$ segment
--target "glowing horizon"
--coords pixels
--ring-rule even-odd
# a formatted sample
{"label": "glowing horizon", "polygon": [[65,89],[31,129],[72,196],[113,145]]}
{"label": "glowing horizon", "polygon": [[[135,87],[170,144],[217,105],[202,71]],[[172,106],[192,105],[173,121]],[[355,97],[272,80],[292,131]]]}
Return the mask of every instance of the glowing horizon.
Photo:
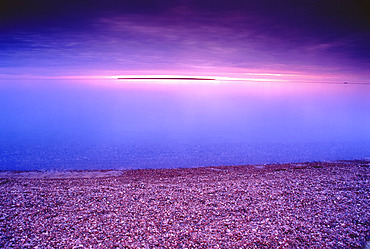
{"label": "glowing horizon", "polygon": [[[289,73],[240,73],[232,74],[228,73],[227,76],[221,76],[221,74],[209,75],[211,74],[199,74],[195,75],[189,74],[133,74],[107,75],[80,75],[58,76],[19,75],[0,75],[0,78],[7,79],[17,79],[21,80],[32,79],[36,80],[41,79],[47,80],[48,79],[82,80],[117,80],[121,82],[161,82],[166,83],[177,82],[188,83],[200,81],[206,83],[237,82],[271,82],[294,83],[313,83],[344,84],[342,83],[351,84],[370,84],[370,82],[366,79],[360,79],[351,75],[349,77],[329,75],[300,74],[296,73],[295,74]],[[247,76],[255,76],[253,77],[245,77]]]}

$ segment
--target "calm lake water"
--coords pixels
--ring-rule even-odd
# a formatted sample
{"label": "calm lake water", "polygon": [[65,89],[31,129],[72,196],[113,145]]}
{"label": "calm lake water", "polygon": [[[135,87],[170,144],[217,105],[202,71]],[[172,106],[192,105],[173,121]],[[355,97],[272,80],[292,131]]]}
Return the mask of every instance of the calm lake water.
{"label": "calm lake water", "polygon": [[111,80],[84,81],[80,80],[0,80],[0,170],[49,170],[72,169],[105,169],[190,167],[216,165],[231,165],[355,159],[370,159],[370,85],[345,84],[234,82],[165,84],[145,82],[124,83]]}

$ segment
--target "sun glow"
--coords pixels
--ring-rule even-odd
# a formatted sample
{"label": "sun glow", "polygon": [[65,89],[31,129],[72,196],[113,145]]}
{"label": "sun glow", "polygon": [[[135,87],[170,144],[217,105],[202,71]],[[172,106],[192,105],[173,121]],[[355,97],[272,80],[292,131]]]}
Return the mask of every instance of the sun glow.
{"label": "sun glow", "polygon": [[199,74],[195,75],[187,74],[188,75],[180,74],[142,74],[118,75],[110,76],[109,78],[117,80],[121,83],[124,82],[155,83],[168,84],[214,84],[233,83],[231,82],[240,83],[251,83],[255,82],[266,83],[274,82],[281,83],[340,83],[342,77],[338,76],[317,74],[289,73],[243,73],[207,74]]}
{"label": "sun glow", "polygon": [[282,78],[280,74],[248,74],[251,76],[256,76],[254,77],[243,77],[243,75],[228,76],[202,75],[193,75],[161,74],[151,75],[116,75],[109,78],[116,79],[120,81],[129,82],[135,81],[142,82],[153,82],[157,83],[159,82],[165,84],[172,83],[176,84],[191,83],[205,83],[218,84],[224,82],[238,81],[239,82],[284,82],[289,81]]}
{"label": "sun glow", "polygon": [[6,79],[30,79],[35,80],[39,79],[70,80],[75,80],[87,82],[90,84],[101,84],[97,82],[110,82],[114,84],[193,84],[204,84],[211,85],[228,84],[267,83],[320,83],[343,84],[344,82],[353,83],[366,83],[363,78],[352,75],[316,72],[280,71],[254,70],[222,68],[211,68],[213,69],[202,71],[192,70],[188,71],[184,70],[166,71],[159,70],[139,71],[130,71],[125,74],[120,74],[115,71],[100,71],[90,75],[88,71],[78,75],[61,75],[57,76],[37,75],[8,75],[0,74],[0,77]]}

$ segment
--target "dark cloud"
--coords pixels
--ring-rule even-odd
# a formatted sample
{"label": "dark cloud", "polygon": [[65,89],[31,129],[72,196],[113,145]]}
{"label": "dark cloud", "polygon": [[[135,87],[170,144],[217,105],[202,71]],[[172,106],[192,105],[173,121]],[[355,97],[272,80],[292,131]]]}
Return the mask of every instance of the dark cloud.
{"label": "dark cloud", "polygon": [[68,0],[64,1],[54,0],[3,0],[0,12],[0,27],[5,31],[10,31],[15,29],[22,30],[39,30],[56,28],[61,29],[72,30],[78,28],[84,28],[93,22],[95,18],[108,17],[114,15],[136,14],[147,15],[160,14],[171,6],[171,1],[159,1],[137,0],[120,1],[80,0]]}
{"label": "dark cloud", "polygon": [[[95,0],[69,0],[65,1],[47,0],[4,0],[0,9],[0,44],[2,48],[2,57],[10,61],[29,64],[35,55],[49,54],[67,61],[65,63],[73,65],[90,61],[103,60],[103,56],[118,65],[120,58],[126,58],[125,65],[138,60],[146,54],[145,60],[153,64],[163,61],[174,62],[175,58],[192,56],[190,61],[197,62],[201,57],[229,65],[244,66],[261,62],[296,64],[304,63],[325,64],[330,60],[335,61],[341,59],[351,61],[351,65],[361,65],[365,68],[370,65],[370,0],[328,0],[324,1],[308,0],[285,0],[281,1],[265,0],[192,0],[188,1],[152,0],[107,1]],[[29,60],[19,59],[18,55]],[[50,58],[45,58],[47,65]]]}
{"label": "dark cloud", "polygon": [[96,18],[133,14],[148,16],[148,17],[169,15],[170,20],[174,9],[181,8],[184,12],[178,11],[174,12],[180,19],[182,14],[191,20],[204,21],[205,16],[222,25],[224,17],[240,16],[254,21],[252,25],[278,24],[288,28],[298,29],[304,31],[311,31],[310,35],[325,33],[341,34],[359,32],[368,32],[370,28],[370,0],[335,0],[318,1],[306,0],[296,1],[290,0],[278,1],[266,0],[262,1],[252,0],[247,1],[237,0],[195,0],[191,1],[147,0],[110,1],[92,0],[69,0],[65,1],[49,0],[3,0],[0,12],[1,27],[17,26],[31,28],[27,24],[32,25],[36,28],[57,25],[72,29],[81,25],[85,25]]}

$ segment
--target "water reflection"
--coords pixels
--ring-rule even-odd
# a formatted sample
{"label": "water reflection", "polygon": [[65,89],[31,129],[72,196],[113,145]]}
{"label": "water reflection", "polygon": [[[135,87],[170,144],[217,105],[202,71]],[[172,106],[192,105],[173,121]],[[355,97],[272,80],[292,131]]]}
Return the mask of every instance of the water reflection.
{"label": "water reflection", "polygon": [[37,80],[2,84],[0,94],[0,137],[1,141],[0,156],[0,169],[51,169],[177,167],[236,164],[369,158],[370,154],[366,149],[370,143],[370,86],[345,84],[266,83],[260,82],[251,83],[235,82],[164,84],[146,82],[140,83],[119,83],[109,80],[89,82],[68,80]]}

